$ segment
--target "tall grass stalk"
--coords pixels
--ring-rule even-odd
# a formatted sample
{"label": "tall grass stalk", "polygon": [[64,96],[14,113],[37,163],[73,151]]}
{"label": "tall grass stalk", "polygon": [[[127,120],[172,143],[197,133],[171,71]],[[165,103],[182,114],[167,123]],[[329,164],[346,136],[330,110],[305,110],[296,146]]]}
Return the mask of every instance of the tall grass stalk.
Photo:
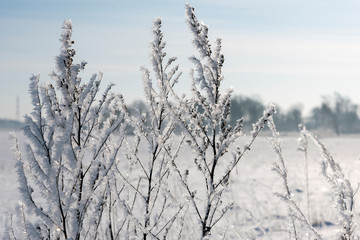
{"label": "tall grass stalk", "polygon": [[307,217],[309,222],[311,222],[310,207],[310,203],[309,180],[309,176],[308,157],[308,138],[306,132],[306,128],[304,124],[299,124],[300,137],[298,140],[300,146],[299,149],[301,151],[304,153],[305,171],[305,179],[306,195],[306,199]]}
{"label": "tall grass stalk", "polygon": [[276,193],[276,197],[277,196],[286,203],[291,226],[291,229],[289,229],[289,239],[301,239],[298,231],[297,222],[301,223],[311,231],[317,240],[323,239],[322,237],[315,228],[313,228],[311,224],[305,215],[294,200],[293,195],[290,190],[288,179],[288,174],[287,165],[285,160],[283,156],[281,142],[282,142],[278,133],[272,117],[268,120],[268,125],[272,133],[272,137],[269,137],[268,140],[278,157],[278,161],[273,163],[273,167],[272,170],[282,179],[283,193]]}

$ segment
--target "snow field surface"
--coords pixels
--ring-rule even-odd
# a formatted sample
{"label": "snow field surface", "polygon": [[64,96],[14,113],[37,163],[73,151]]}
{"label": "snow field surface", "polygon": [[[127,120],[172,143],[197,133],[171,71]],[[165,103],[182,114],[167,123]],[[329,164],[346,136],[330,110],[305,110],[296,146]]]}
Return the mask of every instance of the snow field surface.
{"label": "snow field surface", "polygon": [[[278,159],[263,133],[255,142],[251,149],[240,162],[230,178],[229,188],[223,196],[223,202],[234,203],[229,212],[219,222],[211,233],[211,237],[223,236],[227,239],[249,238],[262,239],[287,239],[289,222],[287,218],[286,204],[273,194],[283,191],[280,178],[271,170],[273,162]],[[320,155],[317,146],[310,142],[308,152],[308,159],[310,208],[310,223],[327,239],[333,239],[339,229],[338,221],[331,197],[331,187],[323,178],[320,173]],[[17,177],[14,167],[14,159],[10,151],[11,145],[9,139],[9,133],[5,131],[0,131],[0,215],[1,233],[3,232],[7,214],[12,211],[19,200]],[[295,133],[283,137],[281,134],[283,154],[287,164],[289,184],[292,196],[305,214],[307,215],[305,179],[305,162],[303,153],[298,150],[298,137]],[[345,174],[349,178],[354,189],[356,189],[359,181],[360,161],[360,148],[360,136],[346,136],[319,138],[326,146]],[[181,171],[189,170],[189,185],[196,189],[201,189],[202,182],[199,171],[195,169],[192,160],[192,152],[184,145],[177,160],[178,165]],[[186,202],[186,195],[177,177],[174,173],[170,180],[175,195],[179,202]],[[191,214],[186,214],[185,221],[187,226],[197,226],[197,219],[190,218]],[[126,160],[120,153],[118,161],[121,168],[128,168]],[[360,198],[356,193],[355,198],[355,222],[360,222],[356,204]],[[307,230],[300,227],[300,233],[301,238],[306,238]],[[189,236],[197,230],[187,227],[185,235]],[[148,154],[148,150],[144,147],[140,147],[140,156]],[[200,198],[204,193],[198,191],[194,198]],[[21,132],[17,132],[20,142],[24,141]],[[246,138],[238,140],[239,146],[246,142]],[[193,211],[190,205],[185,212]],[[131,175],[136,176],[136,168]]]}

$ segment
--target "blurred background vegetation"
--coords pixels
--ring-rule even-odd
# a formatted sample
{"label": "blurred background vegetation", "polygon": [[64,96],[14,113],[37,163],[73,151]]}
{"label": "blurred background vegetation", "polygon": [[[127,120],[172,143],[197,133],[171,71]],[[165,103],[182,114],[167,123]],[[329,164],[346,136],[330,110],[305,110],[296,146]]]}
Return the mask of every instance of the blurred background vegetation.
{"label": "blurred background vegetation", "polygon": [[[294,105],[290,108],[285,110],[281,108],[281,105],[275,103],[277,109],[277,113],[274,118],[278,131],[285,132],[293,132],[298,130],[298,124],[305,123],[308,129],[313,130],[325,131],[338,135],[343,134],[360,133],[359,105],[355,103],[348,97],[336,92],[334,94],[323,96],[320,105],[311,109],[310,113],[305,116],[303,112],[303,107],[301,103]],[[246,131],[252,128],[251,124],[257,121],[262,114],[267,105],[263,103],[260,97],[252,97],[241,95],[233,95],[231,102],[231,114],[228,121],[231,126],[235,126],[236,120],[240,118],[244,118],[244,127]],[[0,129],[7,130],[20,130],[23,122],[14,120],[0,119]],[[141,113],[146,113],[146,104],[141,100],[137,100],[128,105],[128,111],[132,116],[139,109]],[[131,135],[131,129],[127,132]]]}

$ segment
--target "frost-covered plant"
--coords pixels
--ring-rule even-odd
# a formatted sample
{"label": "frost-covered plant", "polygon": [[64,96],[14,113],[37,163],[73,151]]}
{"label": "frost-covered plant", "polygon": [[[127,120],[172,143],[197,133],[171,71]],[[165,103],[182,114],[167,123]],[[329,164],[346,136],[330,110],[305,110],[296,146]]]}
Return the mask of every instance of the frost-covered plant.
{"label": "frost-covered plant", "polygon": [[[355,225],[354,222],[354,191],[348,179],[343,173],[341,168],[334,160],[325,145],[319,140],[317,136],[307,130],[303,124],[299,125],[300,135],[299,141],[300,145],[300,150],[305,153],[306,166],[307,164],[308,139],[311,139],[319,148],[322,159],[321,164],[321,172],[324,177],[330,184],[332,188],[332,196],[335,207],[338,213],[341,227],[337,239],[345,240],[355,239],[354,234]],[[288,173],[285,160],[282,153],[281,141],[272,118],[268,123],[273,135],[269,140],[274,150],[278,156],[279,160],[273,164],[273,168],[274,172],[281,177],[283,185],[284,192],[275,194],[279,197],[287,204],[289,216],[292,228],[289,232],[290,233],[289,238],[299,239],[300,236],[297,232],[296,220],[308,228],[317,239],[323,239],[316,229],[310,224],[309,203],[308,176],[306,177],[307,187],[307,198],[308,214],[307,218],[293,198],[288,182]]]}
{"label": "frost-covered plant", "polygon": [[166,99],[173,118],[181,128],[188,144],[193,152],[193,160],[196,168],[200,174],[203,185],[201,189],[196,189],[190,182],[190,171],[197,171],[193,169],[181,169],[181,163],[174,161],[175,171],[179,176],[188,196],[188,200],[194,209],[196,218],[200,224],[200,236],[205,237],[211,234],[211,230],[222,218],[233,204],[224,202],[222,196],[229,183],[230,176],[235,167],[250,147],[270,116],[275,112],[274,108],[270,107],[253,127],[249,142],[244,147],[236,146],[236,150],[229,152],[239,137],[243,135],[242,131],[243,120],[239,119],[233,130],[227,123],[230,112],[230,101],[232,88],[222,93],[220,87],[223,80],[222,69],[224,62],[224,56],[221,52],[221,39],[216,40],[215,47],[211,48],[208,37],[208,26],[198,21],[191,6],[187,3],[186,10],[187,23],[193,35],[193,44],[201,57],[190,57],[196,68],[191,72],[192,83],[191,87],[192,95],[190,99],[178,96],[172,91],[172,102]]}
{"label": "frost-covered plant", "polygon": [[317,136],[310,132],[305,130],[306,135],[310,137],[311,139],[319,148],[322,159],[321,164],[321,172],[327,182],[331,185],[332,189],[332,195],[334,206],[338,213],[341,227],[339,233],[339,239],[346,240],[355,239],[354,234],[355,225],[354,220],[354,204],[355,206],[354,197],[355,193],[348,178],[344,174],[339,164],[335,162],[332,156],[328,150],[323,143],[319,140]]}
{"label": "frost-covered plant", "polygon": [[307,218],[309,222],[311,222],[310,211],[310,206],[309,187],[309,176],[308,157],[308,137],[306,133],[306,127],[304,124],[300,124],[299,123],[298,128],[299,126],[300,136],[298,140],[300,147],[297,149],[304,153],[305,167],[305,174],[306,194],[306,200],[307,214]]}
{"label": "frost-covered plant", "polygon": [[[287,207],[289,220],[291,225],[291,229],[289,229],[289,239],[301,239],[301,236],[298,232],[297,224],[296,223],[297,221],[302,224],[310,230],[317,240],[323,239],[316,229],[312,227],[312,226],[309,220],[294,200],[293,195],[290,189],[288,181],[288,172],[285,160],[283,156],[281,144],[281,140],[277,131],[272,116],[268,121],[268,125],[272,133],[272,137],[269,137],[268,139],[278,157],[278,161],[273,163],[273,167],[272,170],[280,177],[282,182],[283,192],[281,193],[279,192],[275,194],[286,203]],[[303,144],[303,148],[307,149],[307,142]],[[305,137],[303,141],[307,139]],[[301,133],[304,134],[304,132]]]}
{"label": "frost-covered plant", "polygon": [[31,115],[25,116],[24,134],[26,138],[25,149],[21,150],[14,135],[14,151],[17,161],[16,166],[19,181],[21,198],[21,206],[19,220],[22,227],[18,228],[13,223],[8,232],[9,238],[20,239],[94,239],[111,235],[110,229],[111,221],[105,218],[107,209],[109,188],[108,179],[124,137],[123,115],[115,114],[120,99],[110,92],[112,85],[107,88],[101,97],[97,100],[102,74],[94,74],[88,82],[84,82],[79,75],[87,63],[73,64],[75,51],[72,47],[72,24],[70,20],[65,20],[60,40],[61,44],[60,55],[56,57],[56,69],[50,74],[54,84],[50,83],[41,86],[39,82],[40,75],[34,75],[30,80],[29,92],[31,96],[33,108]]}
{"label": "frost-covered plant", "polygon": [[[160,18],[156,18],[154,22],[150,58],[156,82],[152,80],[150,72],[147,68],[142,67],[144,89],[146,101],[146,114],[139,107],[133,116],[127,115],[127,120],[134,130],[133,143],[126,139],[126,157],[129,161],[131,167],[128,169],[122,169],[118,166],[118,172],[128,185],[127,196],[128,201],[122,201],[125,208],[131,219],[134,223],[134,229],[130,230],[130,236],[142,237],[144,239],[164,239],[171,233],[171,229],[182,207],[178,204],[171,194],[169,188],[168,184],[170,172],[169,168],[172,160],[171,156],[175,156],[181,144],[174,147],[175,152],[172,150],[175,143],[174,131],[176,126],[174,122],[169,120],[169,113],[166,107],[163,99],[168,97],[170,90],[169,88],[173,88],[181,73],[178,73],[178,65],[174,65],[176,57],[165,59],[166,54],[164,50],[165,46],[161,29],[162,23]],[[145,155],[140,148],[148,150]],[[126,105],[123,106],[126,113]]]}

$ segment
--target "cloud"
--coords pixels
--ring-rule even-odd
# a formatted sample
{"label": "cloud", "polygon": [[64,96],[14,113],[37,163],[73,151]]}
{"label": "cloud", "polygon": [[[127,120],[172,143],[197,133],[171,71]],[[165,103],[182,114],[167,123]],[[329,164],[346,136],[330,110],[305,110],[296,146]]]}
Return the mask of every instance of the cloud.
{"label": "cloud", "polygon": [[243,73],[242,72],[258,74],[276,74],[318,76],[320,75],[329,76],[333,74],[347,76],[360,75],[360,57],[360,36],[353,35],[349,36],[327,35],[297,35],[282,33],[276,34],[263,32],[246,32],[248,33],[225,34],[223,38],[224,50],[226,57],[228,66],[227,71]]}

